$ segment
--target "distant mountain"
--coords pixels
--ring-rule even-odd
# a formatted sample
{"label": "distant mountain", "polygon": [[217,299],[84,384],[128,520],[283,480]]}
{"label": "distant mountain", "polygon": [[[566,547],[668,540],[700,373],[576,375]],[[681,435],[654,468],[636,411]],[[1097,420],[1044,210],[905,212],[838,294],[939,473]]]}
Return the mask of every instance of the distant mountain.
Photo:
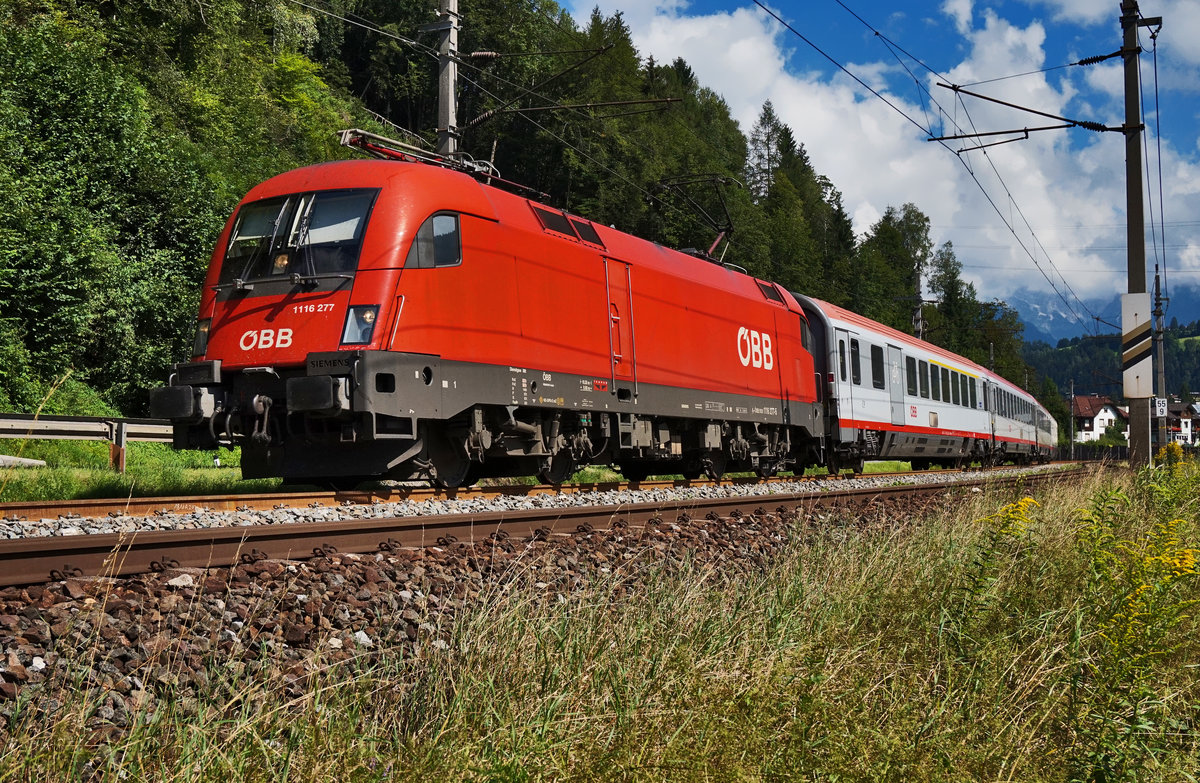
{"label": "distant mountain", "polygon": [[[1107,299],[1084,299],[1083,306],[1068,297],[1071,308],[1055,293],[1020,289],[1003,300],[1017,312],[1025,328],[1024,338],[1027,343],[1040,340],[1054,346],[1060,340],[1092,334],[1120,334],[1121,316],[1120,294]],[[1166,318],[1168,325],[1173,317],[1183,324],[1191,323],[1200,313],[1200,288],[1176,286],[1170,290],[1171,298],[1167,306]],[[1093,316],[1099,317],[1103,322],[1094,321]]]}

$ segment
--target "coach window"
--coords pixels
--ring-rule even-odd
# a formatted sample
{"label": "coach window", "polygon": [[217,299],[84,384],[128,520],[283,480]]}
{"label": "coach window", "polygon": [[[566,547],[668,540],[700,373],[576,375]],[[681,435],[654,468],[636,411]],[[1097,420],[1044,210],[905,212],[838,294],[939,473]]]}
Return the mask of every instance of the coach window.
{"label": "coach window", "polygon": [[935,366],[931,366],[931,375],[932,399],[940,401],[941,399],[940,386],[940,377],[938,368]]}
{"label": "coach window", "polygon": [[929,364],[922,359],[919,363],[919,376],[920,396],[923,398],[929,398]]}
{"label": "coach window", "polygon": [[955,392],[951,389],[951,383],[950,370],[947,368],[941,368],[942,391],[942,402],[951,402],[952,396]]}
{"label": "coach window", "polygon": [[961,399],[959,382],[960,374],[956,372],[952,372],[950,376],[951,395],[953,404],[957,405],[961,405]]}
{"label": "coach window", "polygon": [[423,223],[418,230],[405,262],[405,268],[430,268],[452,266],[461,264],[461,244],[458,214],[440,213],[432,216]]}
{"label": "coach window", "polygon": [[907,389],[908,394],[915,397],[918,393],[917,368],[915,357],[906,357],[905,362],[906,369]]}
{"label": "coach window", "polygon": [[977,386],[976,378],[971,378],[969,382],[969,391],[970,407],[973,409],[978,409]]}
{"label": "coach window", "polygon": [[847,379],[846,356],[846,346],[844,340],[839,340],[838,344],[840,379],[843,383]]}
{"label": "coach window", "polygon": [[871,347],[871,359],[872,381],[874,387],[880,389],[885,389],[884,355],[882,347],[873,345]]}
{"label": "coach window", "polygon": [[851,374],[853,383],[857,385],[861,385],[860,349],[858,339],[851,339],[850,344]]}
{"label": "coach window", "polygon": [[967,407],[969,404],[969,385],[967,376],[963,375],[960,375],[959,380],[959,385],[960,385],[962,405]]}

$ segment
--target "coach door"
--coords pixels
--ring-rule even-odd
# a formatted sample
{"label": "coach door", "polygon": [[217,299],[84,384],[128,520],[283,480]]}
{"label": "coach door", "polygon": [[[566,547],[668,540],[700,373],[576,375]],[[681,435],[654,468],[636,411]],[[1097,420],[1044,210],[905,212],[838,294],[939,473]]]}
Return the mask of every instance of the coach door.
{"label": "coach door", "polygon": [[[854,398],[855,390],[853,380],[855,369],[852,365],[854,358],[851,354],[851,340],[855,339],[845,329],[835,329],[834,334],[835,338],[832,359],[832,366],[836,379],[836,385],[837,414],[840,421],[853,420],[855,415],[854,406]],[[852,437],[852,433],[842,433],[842,437]]]}
{"label": "coach door", "polygon": [[892,345],[888,345],[889,383],[889,387],[891,406],[891,422],[895,425],[905,425],[905,403],[904,399],[905,381],[903,374],[903,356],[900,348]]}
{"label": "coach door", "polygon": [[608,313],[608,331],[613,389],[619,400],[631,401],[636,395],[636,361],[634,345],[635,335],[632,291],[631,268],[628,263],[609,258],[604,258]]}

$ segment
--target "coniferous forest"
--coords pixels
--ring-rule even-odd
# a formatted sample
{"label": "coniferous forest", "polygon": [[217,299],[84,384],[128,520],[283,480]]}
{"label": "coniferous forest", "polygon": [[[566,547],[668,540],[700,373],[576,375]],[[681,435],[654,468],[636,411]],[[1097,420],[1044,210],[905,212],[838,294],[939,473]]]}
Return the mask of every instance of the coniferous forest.
{"label": "coniferous forest", "polygon": [[[200,288],[212,245],[239,198],[257,182],[289,168],[354,155],[339,145],[334,131],[353,126],[431,146],[436,138],[436,36],[418,30],[436,17],[431,0],[334,0],[302,4],[286,0],[129,0],[0,0],[0,411],[144,414],[148,388],[164,382],[172,362],[187,358]],[[881,220],[856,237],[836,184],[816,170],[800,139],[767,102],[751,128],[740,128],[723,99],[700,83],[685,61],[659,62],[638,52],[621,15],[574,19],[550,2],[527,0],[461,0],[459,115],[465,152],[494,162],[503,177],[543,192],[551,203],[672,247],[709,249],[728,213],[733,233],[716,251],[726,261],[800,292],[829,300],[911,334],[916,303],[925,298],[926,338],[1027,385],[1057,413],[1066,414],[1053,382],[1029,370],[1022,357],[1021,327],[1016,313],[1002,302],[980,299],[949,244],[933,246],[929,220],[916,202],[888,205]]]}

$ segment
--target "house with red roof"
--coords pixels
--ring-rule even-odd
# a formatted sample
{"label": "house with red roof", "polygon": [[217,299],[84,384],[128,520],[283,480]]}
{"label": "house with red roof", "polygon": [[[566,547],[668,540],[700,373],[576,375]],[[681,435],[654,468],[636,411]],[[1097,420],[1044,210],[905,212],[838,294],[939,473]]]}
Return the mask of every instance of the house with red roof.
{"label": "house with red roof", "polygon": [[1072,414],[1075,424],[1075,441],[1082,443],[1098,441],[1118,420],[1127,424],[1129,415],[1105,395],[1094,395],[1078,395],[1072,398]]}

